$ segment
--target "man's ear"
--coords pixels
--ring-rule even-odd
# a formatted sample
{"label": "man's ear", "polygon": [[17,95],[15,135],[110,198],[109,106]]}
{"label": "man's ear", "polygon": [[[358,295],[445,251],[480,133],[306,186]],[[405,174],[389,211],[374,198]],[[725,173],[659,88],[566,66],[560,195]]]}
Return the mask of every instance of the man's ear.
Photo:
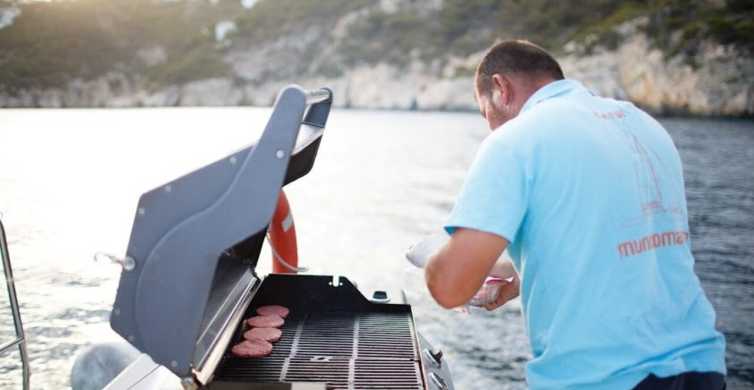
{"label": "man's ear", "polygon": [[493,100],[495,100],[495,93],[493,92],[498,92],[500,101],[494,103],[504,106],[509,106],[513,99],[513,93],[512,84],[508,78],[500,74],[492,74],[493,95]]}

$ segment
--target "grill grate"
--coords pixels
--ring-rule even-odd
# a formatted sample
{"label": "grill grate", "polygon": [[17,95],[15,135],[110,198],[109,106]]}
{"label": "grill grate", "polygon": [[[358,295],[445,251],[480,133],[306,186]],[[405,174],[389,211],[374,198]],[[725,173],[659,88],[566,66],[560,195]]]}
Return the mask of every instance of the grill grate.
{"label": "grill grate", "polygon": [[274,346],[273,353],[268,357],[257,359],[238,358],[229,354],[217,373],[217,380],[259,383],[288,382],[313,382],[326,383],[328,389],[358,390],[387,389],[404,390],[423,389],[421,373],[410,313],[346,312],[318,312],[289,317],[283,327],[283,337]]}

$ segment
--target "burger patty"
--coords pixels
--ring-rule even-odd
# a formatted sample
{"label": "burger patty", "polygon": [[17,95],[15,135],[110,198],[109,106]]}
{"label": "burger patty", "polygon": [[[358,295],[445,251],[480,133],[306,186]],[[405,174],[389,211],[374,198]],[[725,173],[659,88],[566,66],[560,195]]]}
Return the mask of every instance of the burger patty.
{"label": "burger patty", "polygon": [[245,332],[243,336],[246,340],[259,339],[264,340],[270,342],[275,342],[281,339],[282,333],[280,329],[275,328],[261,327],[256,327],[258,328],[253,328]]}
{"label": "burger patty", "polygon": [[234,355],[241,357],[263,357],[269,355],[272,351],[273,348],[271,343],[261,339],[252,339],[250,340],[245,340],[240,343],[235,345],[231,350]]}
{"label": "burger patty", "polygon": [[261,316],[270,315],[276,315],[282,318],[286,318],[290,312],[288,308],[278,305],[268,305],[264,306],[261,306],[256,309],[256,313]]}
{"label": "burger patty", "polygon": [[280,328],[284,324],[284,320],[280,316],[274,315],[264,315],[262,316],[254,316],[246,320],[246,323],[250,326],[256,328]]}

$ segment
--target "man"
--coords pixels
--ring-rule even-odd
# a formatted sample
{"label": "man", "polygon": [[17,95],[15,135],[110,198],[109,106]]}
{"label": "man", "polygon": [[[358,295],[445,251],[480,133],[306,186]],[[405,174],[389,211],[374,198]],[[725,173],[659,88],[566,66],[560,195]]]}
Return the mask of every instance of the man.
{"label": "man", "polygon": [[[593,96],[581,83],[565,79],[558,63],[542,49],[526,41],[505,41],[491,48],[477,68],[475,83],[476,100],[493,133],[483,141],[445,228],[453,237],[430,260],[426,269],[427,286],[438,303],[447,309],[464,304],[472,297],[489,274],[515,278],[502,287],[497,300],[486,308],[492,310],[521,294],[523,312],[533,355],[525,370],[530,389],[721,389],[725,387],[724,338],[715,328],[715,314],[693,270],[694,260],[690,249],[684,184],[680,158],[668,134],[659,123],[630,103]],[[506,248],[514,264],[494,263]]]}

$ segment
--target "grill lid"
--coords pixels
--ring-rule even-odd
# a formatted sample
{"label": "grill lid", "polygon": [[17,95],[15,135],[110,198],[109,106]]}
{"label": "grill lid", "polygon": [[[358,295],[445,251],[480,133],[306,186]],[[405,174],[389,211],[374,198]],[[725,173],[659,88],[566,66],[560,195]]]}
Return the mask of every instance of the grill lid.
{"label": "grill lid", "polygon": [[280,92],[261,138],[254,144],[142,195],[139,201],[126,255],[134,260],[135,266],[132,270],[123,270],[111,316],[111,327],[138,349],[180,377],[188,377],[193,369],[203,364],[210,352],[222,342],[220,337],[232,314],[245,310],[239,304],[258,280],[253,271],[282,186],[308,173],[312,167],[329,113],[332,99],[330,90],[325,89],[308,92],[291,85]]}

